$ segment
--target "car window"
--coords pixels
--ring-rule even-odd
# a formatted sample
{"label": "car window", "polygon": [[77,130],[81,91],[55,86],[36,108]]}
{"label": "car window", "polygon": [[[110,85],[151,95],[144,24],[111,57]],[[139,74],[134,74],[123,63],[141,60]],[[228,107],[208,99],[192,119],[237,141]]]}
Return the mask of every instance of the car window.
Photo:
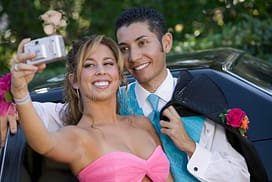
{"label": "car window", "polygon": [[261,60],[255,57],[251,56],[247,54],[245,54],[242,56],[234,62],[231,68],[232,72],[249,81],[264,89],[271,94],[272,94],[272,65],[270,62]]}
{"label": "car window", "polygon": [[29,85],[29,89],[30,91],[34,91],[35,90],[36,92],[40,90],[41,89],[52,88],[56,87],[63,86],[64,77],[65,71],[65,61],[61,61],[57,62],[54,62],[46,65],[46,69],[37,73],[34,78]]}

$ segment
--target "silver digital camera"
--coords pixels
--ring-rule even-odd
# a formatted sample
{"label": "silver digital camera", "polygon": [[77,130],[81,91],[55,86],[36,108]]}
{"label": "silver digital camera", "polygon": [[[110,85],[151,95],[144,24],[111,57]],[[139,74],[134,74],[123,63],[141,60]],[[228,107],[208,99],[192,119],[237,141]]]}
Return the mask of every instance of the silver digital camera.
{"label": "silver digital camera", "polygon": [[56,61],[64,60],[66,56],[66,51],[65,49],[63,37],[59,35],[53,35],[51,36],[45,37],[33,40],[29,42],[24,45],[24,52],[27,53],[32,53],[36,54],[36,58],[27,61],[27,64],[35,64],[35,65],[43,63],[48,63]]}

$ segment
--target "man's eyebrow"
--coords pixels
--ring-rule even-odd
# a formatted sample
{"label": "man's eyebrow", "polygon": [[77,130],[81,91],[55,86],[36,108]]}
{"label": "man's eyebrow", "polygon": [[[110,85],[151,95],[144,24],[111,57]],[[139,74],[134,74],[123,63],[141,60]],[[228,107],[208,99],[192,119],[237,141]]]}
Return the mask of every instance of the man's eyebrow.
{"label": "man's eyebrow", "polygon": [[[138,37],[133,41],[137,41],[143,38],[148,37],[150,37],[146,35],[142,35]],[[127,44],[122,42],[121,42],[117,44],[120,46],[125,45]]]}
{"label": "man's eyebrow", "polygon": [[141,36],[135,39],[137,40],[134,41],[137,41],[143,38],[148,37],[150,36],[144,35],[143,35]]}

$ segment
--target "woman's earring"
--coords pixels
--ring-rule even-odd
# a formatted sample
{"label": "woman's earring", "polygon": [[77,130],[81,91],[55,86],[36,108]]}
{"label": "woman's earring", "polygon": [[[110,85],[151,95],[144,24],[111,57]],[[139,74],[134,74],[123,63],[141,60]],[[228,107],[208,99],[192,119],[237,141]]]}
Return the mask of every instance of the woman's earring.
{"label": "woman's earring", "polygon": [[79,89],[76,89],[76,94],[78,99],[80,100],[80,98]]}
{"label": "woman's earring", "polygon": [[83,112],[82,107],[80,95],[79,90],[80,89],[76,89],[76,95],[78,99],[78,108],[81,113]]}

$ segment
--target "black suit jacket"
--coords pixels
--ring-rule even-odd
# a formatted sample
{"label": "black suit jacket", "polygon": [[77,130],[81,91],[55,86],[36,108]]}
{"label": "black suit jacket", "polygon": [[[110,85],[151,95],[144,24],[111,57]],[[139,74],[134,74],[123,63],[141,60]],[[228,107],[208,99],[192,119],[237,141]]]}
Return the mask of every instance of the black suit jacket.
{"label": "black suit jacket", "polygon": [[[171,100],[164,107],[161,112],[162,113],[164,109],[171,105],[173,105],[179,114],[182,116],[199,115],[203,115],[210,119],[218,124],[222,125],[225,129],[227,138],[232,147],[238,151],[245,159],[250,173],[250,181],[255,182],[264,182],[268,181],[268,177],[266,173],[265,169],[251,141],[240,134],[238,130],[231,127],[225,124],[220,120],[219,115],[221,113],[226,109],[228,109],[228,104],[223,92],[207,75],[201,75],[194,78],[188,71],[184,70],[180,74],[176,87]],[[168,119],[161,115],[161,119],[166,120]]]}

